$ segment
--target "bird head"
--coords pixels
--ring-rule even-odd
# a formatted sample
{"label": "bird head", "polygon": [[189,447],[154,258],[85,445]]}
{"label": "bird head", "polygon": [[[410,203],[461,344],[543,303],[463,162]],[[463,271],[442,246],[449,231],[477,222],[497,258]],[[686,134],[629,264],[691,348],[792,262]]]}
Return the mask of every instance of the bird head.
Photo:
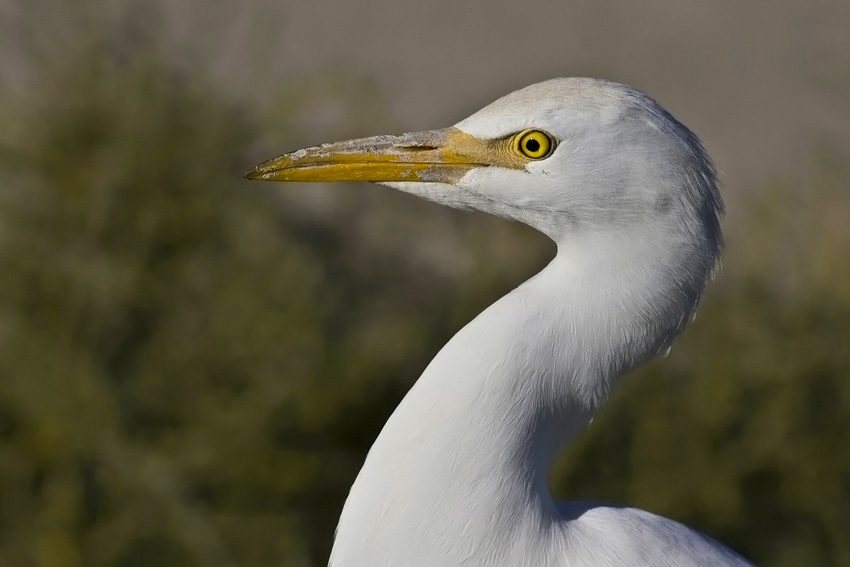
{"label": "bird head", "polygon": [[558,243],[585,241],[594,235],[617,234],[625,239],[660,233],[695,244],[710,272],[720,248],[719,216],[722,211],[714,167],[697,138],[647,95],[625,85],[594,79],[562,78],[531,85],[501,98],[450,128],[391,136],[378,136],[321,145],[284,154],[260,164],[246,174],[246,178],[275,181],[343,181],[356,180],[376,182],[452,207],[477,210],[517,220],[540,230]]}

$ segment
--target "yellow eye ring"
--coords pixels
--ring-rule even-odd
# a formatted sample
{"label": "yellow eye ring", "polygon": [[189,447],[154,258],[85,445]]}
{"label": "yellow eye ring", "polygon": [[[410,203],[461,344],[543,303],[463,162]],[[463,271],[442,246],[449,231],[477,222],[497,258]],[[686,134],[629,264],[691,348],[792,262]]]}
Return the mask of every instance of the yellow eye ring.
{"label": "yellow eye ring", "polygon": [[514,150],[520,155],[524,157],[536,160],[543,159],[549,156],[554,149],[555,145],[554,139],[548,134],[540,130],[529,129],[517,134],[514,139]]}

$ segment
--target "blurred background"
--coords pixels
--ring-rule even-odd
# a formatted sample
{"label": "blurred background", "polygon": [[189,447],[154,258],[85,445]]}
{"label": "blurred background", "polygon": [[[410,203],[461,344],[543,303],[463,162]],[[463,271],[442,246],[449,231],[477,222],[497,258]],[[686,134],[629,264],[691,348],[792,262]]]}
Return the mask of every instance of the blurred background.
{"label": "blurred background", "polygon": [[476,214],[459,213],[372,185],[307,186],[248,183],[240,175],[257,162],[287,150],[341,138],[448,126],[512,89],[555,76],[590,75],[630,83],[648,92],[702,137],[723,173],[728,212],[723,268],[693,323],[669,354],[628,378],[582,438],[568,450],[551,480],[558,498],[623,502],[675,518],[718,538],[764,566],[850,566],[850,24],[847,0],[748,2],[432,1],[116,0],[0,0],[0,566],[325,566],[339,509],[368,448],[391,411],[441,345],[480,310],[545,265],[555,248],[530,229]]}

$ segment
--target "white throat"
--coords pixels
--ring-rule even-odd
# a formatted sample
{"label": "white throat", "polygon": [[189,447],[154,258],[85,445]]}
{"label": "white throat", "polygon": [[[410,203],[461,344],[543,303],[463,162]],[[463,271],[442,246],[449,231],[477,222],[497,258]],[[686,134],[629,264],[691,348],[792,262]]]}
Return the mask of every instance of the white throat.
{"label": "white throat", "polygon": [[634,233],[597,234],[560,243],[557,257],[540,273],[491,306],[459,332],[434,359],[388,421],[371,450],[344,506],[331,558],[332,567],[381,567],[523,565],[532,557],[539,567],[547,557],[562,557],[565,518],[546,487],[551,462],[565,442],[582,431],[619,376],[666,347],[679,332],[694,308],[705,279],[704,274],[675,278],[670,273],[691,274],[686,265],[695,245],[659,229],[638,239]]}

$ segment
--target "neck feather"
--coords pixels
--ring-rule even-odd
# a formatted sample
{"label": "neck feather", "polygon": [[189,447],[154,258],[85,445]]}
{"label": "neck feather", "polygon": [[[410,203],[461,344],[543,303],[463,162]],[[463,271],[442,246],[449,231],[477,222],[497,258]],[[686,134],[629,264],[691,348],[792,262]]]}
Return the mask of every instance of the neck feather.
{"label": "neck feather", "polygon": [[685,253],[674,246],[664,255],[659,247],[614,240],[594,242],[592,247],[561,245],[557,257],[540,273],[494,304],[459,332],[437,355],[388,421],[368,455],[343,510],[331,559],[331,566],[488,565],[486,558],[522,557],[525,547],[547,545],[544,539],[561,520],[547,487],[548,470],[557,453],[572,436],[581,432],[619,377],[668,345],[683,326],[701,290],[703,278],[696,287],[685,280],[658,280],[657,273],[682,267],[676,257]]}

